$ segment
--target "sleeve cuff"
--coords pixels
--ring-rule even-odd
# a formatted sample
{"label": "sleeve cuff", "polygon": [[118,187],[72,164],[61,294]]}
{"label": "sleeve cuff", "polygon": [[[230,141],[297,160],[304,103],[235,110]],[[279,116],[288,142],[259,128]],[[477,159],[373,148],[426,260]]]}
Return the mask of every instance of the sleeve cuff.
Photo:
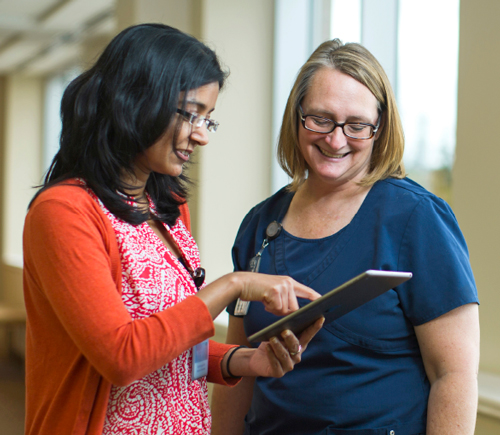
{"label": "sleeve cuff", "polygon": [[235,378],[231,378],[229,377],[225,378],[222,374],[221,363],[225,355],[231,348],[238,347],[238,345],[224,344],[211,340],[210,339],[209,348],[209,366],[207,380],[209,382],[227,386],[234,386],[240,382],[242,378],[241,377]]}

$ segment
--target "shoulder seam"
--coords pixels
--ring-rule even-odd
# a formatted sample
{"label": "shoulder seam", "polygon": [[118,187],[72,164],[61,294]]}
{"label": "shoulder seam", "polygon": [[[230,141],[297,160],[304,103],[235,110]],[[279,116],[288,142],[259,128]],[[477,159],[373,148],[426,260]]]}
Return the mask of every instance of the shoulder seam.
{"label": "shoulder seam", "polygon": [[436,196],[436,195],[422,187],[422,191],[420,192],[416,191],[415,189],[411,189],[405,186],[400,185],[396,183],[395,183],[393,179],[386,179],[384,180],[380,180],[382,181],[392,185],[398,188],[405,190],[421,197],[432,197]]}

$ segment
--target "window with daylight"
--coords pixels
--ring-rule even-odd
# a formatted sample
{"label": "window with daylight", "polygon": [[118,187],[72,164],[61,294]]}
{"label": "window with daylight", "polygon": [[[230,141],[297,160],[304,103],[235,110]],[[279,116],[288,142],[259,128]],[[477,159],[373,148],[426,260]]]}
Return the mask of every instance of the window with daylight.
{"label": "window with daylight", "polygon": [[59,148],[59,141],[62,125],[61,126],[60,111],[61,99],[66,87],[80,72],[77,67],[52,76],[47,79],[45,83],[44,102],[43,139],[42,162],[43,175],[47,171],[53,159]]}
{"label": "window with daylight", "polygon": [[397,97],[406,137],[405,163],[409,176],[450,203],[451,172],[453,164],[456,141],[456,128],[459,22],[459,0],[442,0],[438,2],[427,0],[416,2],[409,0],[399,0],[398,51],[398,76]]}

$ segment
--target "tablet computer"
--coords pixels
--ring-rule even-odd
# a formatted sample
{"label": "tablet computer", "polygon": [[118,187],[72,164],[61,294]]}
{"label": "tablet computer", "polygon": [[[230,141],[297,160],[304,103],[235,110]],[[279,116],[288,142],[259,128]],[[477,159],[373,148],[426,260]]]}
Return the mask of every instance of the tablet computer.
{"label": "tablet computer", "polygon": [[389,290],[413,277],[411,272],[405,272],[378,270],[367,270],[324,295],[320,298],[307,304],[298,310],[280,319],[267,327],[247,338],[251,342],[268,341],[271,337],[279,335],[283,330],[288,329],[297,335],[321,317],[325,316],[325,323],[333,321]]}

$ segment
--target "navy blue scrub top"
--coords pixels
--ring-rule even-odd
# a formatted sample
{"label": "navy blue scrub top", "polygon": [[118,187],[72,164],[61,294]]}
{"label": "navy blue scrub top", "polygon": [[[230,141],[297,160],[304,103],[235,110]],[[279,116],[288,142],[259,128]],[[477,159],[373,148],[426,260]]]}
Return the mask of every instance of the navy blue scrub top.
{"label": "navy blue scrub top", "polygon": [[[287,275],[323,294],[368,269],[408,271],[413,273],[413,278],[324,327],[314,338],[295,369],[281,378],[256,378],[251,408],[246,418],[245,434],[301,434],[413,435],[425,433],[429,384],[424,368],[414,328],[464,304],[478,302],[476,286],[470,265],[467,247],[454,215],[447,203],[410,180],[387,179],[374,184],[353,220],[337,234],[321,239],[301,239],[283,231],[264,251],[260,266],[260,273]],[[241,224],[233,249],[234,270],[247,270],[249,261],[261,247],[267,225],[274,220],[282,222],[294,194],[283,189],[252,209]],[[265,311],[262,304],[253,302],[244,320],[245,333],[250,335],[275,321],[277,317]],[[229,314],[234,314],[234,303],[228,307]]]}

